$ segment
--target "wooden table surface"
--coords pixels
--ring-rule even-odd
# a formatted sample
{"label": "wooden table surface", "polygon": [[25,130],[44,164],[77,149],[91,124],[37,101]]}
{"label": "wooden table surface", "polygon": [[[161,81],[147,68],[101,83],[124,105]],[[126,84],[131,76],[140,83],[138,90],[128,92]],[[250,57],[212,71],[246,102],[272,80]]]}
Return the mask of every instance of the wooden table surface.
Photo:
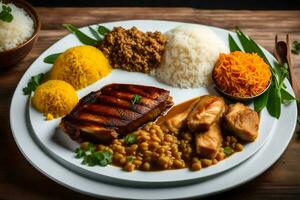
{"label": "wooden table surface", "polygon": [[[200,10],[189,8],[37,8],[42,20],[42,29],[37,44],[28,56],[17,67],[10,70],[0,70],[0,77],[0,164],[0,199],[83,199],[88,197],[65,188],[44,176],[30,165],[22,155],[18,149],[13,139],[10,127],[9,116],[9,109],[12,96],[16,86],[23,74],[33,61],[45,50],[51,45],[62,37],[69,33],[62,28],[61,24],[66,23],[70,23],[79,27],[87,25],[113,21],[135,19],[159,19],[204,24],[224,28],[229,30],[237,26],[250,35],[259,43],[267,49],[273,52],[275,34],[279,34],[283,38],[287,33],[291,35],[292,40],[300,40],[300,11],[240,11],[218,10]],[[232,190],[208,198],[243,199],[296,199],[300,197],[300,141],[294,136],[285,152],[277,162],[269,169],[264,173],[252,181]],[[298,80],[300,79],[300,55],[292,57],[293,62],[297,67],[296,72]]]}

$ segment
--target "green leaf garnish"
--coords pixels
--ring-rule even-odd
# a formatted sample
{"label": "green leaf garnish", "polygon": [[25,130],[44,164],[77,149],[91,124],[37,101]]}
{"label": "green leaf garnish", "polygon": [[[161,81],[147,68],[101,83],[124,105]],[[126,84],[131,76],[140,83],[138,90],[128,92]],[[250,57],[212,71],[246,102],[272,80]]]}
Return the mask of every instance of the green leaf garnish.
{"label": "green leaf garnish", "polygon": [[280,117],[281,111],[281,91],[274,85],[276,84],[272,84],[270,87],[269,95],[268,99],[267,106],[266,105],[268,111],[270,115],[278,119]]}
{"label": "green leaf garnish", "polygon": [[226,155],[230,155],[233,154],[234,151],[233,150],[231,147],[227,146],[228,147],[225,147],[223,151]]}
{"label": "green leaf garnish", "polygon": [[243,33],[237,26],[236,28],[236,32],[241,43],[245,52],[250,53],[256,53],[262,58],[263,58],[266,63],[271,67],[271,65],[263,52],[260,47],[256,44],[254,40],[248,36]]}
{"label": "green leaf garnish", "polygon": [[269,89],[266,91],[261,95],[255,99],[254,103],[254,107],[255,111],[260,112],[263,108],[267,106],[268,98],[270,89]]}
{"label": "green leaf garnish", "polygon": [[288,104],[293,101],[296,100],[295,97],[290,94],[286,89],[282,88],[281,89],[281,94],[282,100],[282,104]]}
{"label": "green leaf garnish", "polygon": [[96,149],[95,145],[91,143],[90,142],[87,146],[87,152],[94,153]]}
{"label": "green leaf garnish", "polygon": [[103,36],[104,36],[111,31],[107,28],[103,26],[99,25],[98,28],[98,33],[102,35]]}
{"label": "green leaf garnish", "polygon": [[292,48],[291,52],[294,54],[298,55],[300,52],[300,42],[298,41],[293,41]]}
{"label": "green leaf garnish", "polygon": [[89,26],[90,27],[88,27],[90,31],[95,38],[96,39],[99,41],[103,40],[102,39],[97,31],[93,29],[93,28]]}
{"label": "green leaf garnish", "polygon": [[133,134],[127,134],[124,139],[125,144],[133,144],[137,143],[137,136],[136,135],[132,133]]}
{"label": "green leaf garnish", "polygon": [[127,162],[132,162],[133,161],[135,157],[133,156],[128,156],[127,158]]}
{"label": "green leaf garnish", "polygon": [[134,104],[139,103],[141,99],[141,96],[136,94],[134,94],[131,100],[131,103]]}
{"label": "green leaf garnish", "polygon": [[[296,99],[285,89],[284,79],[288,77],[288,64],[280,64],[275,62],[272,68],[272,66],[265,55],[262,50],[256,42],[251,38],[245,34],[237,27],[236,30],[239,40],[245,52],[250,53],[255,53],[261,57],[270,67],[272,74],[272,81],[269,89],[265,93],[258,97],[254,99],[254,107],[255,111],[259,112],[266,107],[270,115],[274,117],[279,118],[281,113],[281,104],[287,104]],[[239,48],[237,44],[229,34],[229,42],[231,45],[230,49],[234,50]]]}
{"label": "green leaf garnish", "polygon": [[75,150],[76,156],[74,157],[79,158],[83,158],[83,161],[81,162],[83,165],[94,166],[98,165],[101,166],[106,166],[112,162],[112,154],[111,152],[106,150],[102,151],[96,151],[96,148],[94,144],[90,143],[89,143],[86,149],[80,147]]}
{"label": "green leaf garnish", "polygon": [[61,53],[55,53],[57,54],[52,54],[44,58],[43,62],[50,64],[54,64],[56,60]]}
{"label": "green leaf garnish", "polygon": [[85,152],[82,148],[78,148],[75,150],[76,154],[76,158],[81,158],[85,156]]}
{"label": "green leaf garnish", "polygon": [[5,21],[3,22],[8,22],[8,23],[12,21],[13,19],[13,15],[11,13],[12,9],[8,6],[6,5],[2,5],[2,11],[0,13],[0,20]]}
{"label": "green leaf garnish", "polygon": [[228,35],[229,43],[230,51],[232,52],[237,51],[241,51],[240,47],[238,45],[230,34]]}
{"label": "green leaf garnish", "polygon": [[76,35],[77,37],[83,44],[88,45],[95,46],[98,42],[98,41],[88,36],[77,28],[71,24],[63,24],[63,28],[64,27],[68,30]]}
{"label": "green leaf garnish", "polygon": [[33,76],[27,84],[27,86],[23,88],[23,94],[25,95],[29,95],[36,90],[36,89],[41,83],[44,76],[44,75],[45,74],[41,73],[40,74]]}

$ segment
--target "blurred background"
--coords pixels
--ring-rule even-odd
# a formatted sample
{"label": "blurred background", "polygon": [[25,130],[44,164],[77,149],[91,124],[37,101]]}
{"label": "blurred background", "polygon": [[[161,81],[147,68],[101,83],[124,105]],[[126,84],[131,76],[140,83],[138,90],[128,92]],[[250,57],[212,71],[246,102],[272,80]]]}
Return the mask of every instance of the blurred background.
{"label": "blurred background", "polygon": [[40,6],[55,7],[59,6],[66,7],[64,6],[73,7],[83,7],[96,6],[100,7],[105,6],[124,6],[128,7],[133,6],[143,7],[143,6],[166,7],[189,7],[205,9],[242,9],[267,10],[272,10],[276,9],[285,10],[296,10],[300,8],[300,0],[125,0],[127,1],[121,0],[27,0],[36,6]]}

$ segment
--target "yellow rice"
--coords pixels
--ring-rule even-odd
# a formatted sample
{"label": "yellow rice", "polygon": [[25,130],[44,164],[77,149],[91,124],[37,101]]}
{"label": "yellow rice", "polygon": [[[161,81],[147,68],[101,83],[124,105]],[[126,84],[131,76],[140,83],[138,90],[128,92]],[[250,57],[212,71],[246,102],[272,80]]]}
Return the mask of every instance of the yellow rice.
{"label": "yellow rice", "polygon": [[50,80],[37,87],[34,93],[32,100],[33,107],[44,114],[48,120],[55,118],[60,117],[69,113],[77,103],[78,99],[75,89],[71,85],[64,81],[58,80]]}
{"label": "yellow rice", "polygon": [[104,77],[110,73],[112,69],[107,59],[100,50],[92,46],[79,46],[71,48],[66,51],[58,57],[52,68],[50,72],[50,79],[56,80],[63,80],[69,83],[77,90],[85,87]]}

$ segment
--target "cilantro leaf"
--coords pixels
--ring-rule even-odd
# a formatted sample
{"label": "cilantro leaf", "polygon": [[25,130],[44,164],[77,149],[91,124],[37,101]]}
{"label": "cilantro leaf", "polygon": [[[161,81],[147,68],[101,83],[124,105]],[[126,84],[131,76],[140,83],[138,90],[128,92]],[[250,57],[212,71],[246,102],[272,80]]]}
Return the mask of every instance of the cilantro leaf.
{"label": "cilantro leaf", "polygon": [[83,158],[83,160],[81,163],[81,164],[91,166],[95,166],[97,165],[102,166],[106,166],[112,162],[112,154],[111,152],[107,150],[101,151],[97,151],[95,145],[91,143],[88,143],[87,147],[85,148],[80,147],[75,150],[76,156],[74,157],[79,158]]}
{"label": "cilantro leaf", "polygon": [[76,158],[81,158],[85,156],[85,151],[83,149],[79,148],[78,148],[75,150],[76,154]]}
{"label": "cilantro leaf", "polygon": [[137,94],[134,94],[131,100],[131,103],[134,104],[139,103],[141,99],[141,96]]}
{"label": "cilantro leaf", "polygon": [[37,75],[32,77],[31,78],[26,87],[23,88],[23,94],[25,95],[29,95],[36,90],[36,88],[41,84],[43,77],[44,79],[44,75],[45,74],[41,73]]}
{"label": "cilantro leaf", "polygon": [[87,151],[91,153],[95,152],[96,148],[94,144],[90,143],[89,143],[87,147]]}
{"label": "cilantro leaf", "polygon": [[2,11],[0,13],[0,20],[5,21],[3,22],[8,22],[8,23],[12,21],[13,19],[13,15],[11,13],[12,9],[8,6],[6,5],[2,5]]}
{"label": "cilantro leaf", "polygon": [[132,133],[133,134],[129,134],[125,136],[124,140],[125,144],[135,144],[137,141],[137,136],[136,135]]}
{"label": "cilantro leaf", "polygon": [[127,162],[132,162],[133,161],[135,157],[133,156],[128,156],[127,158]]}

